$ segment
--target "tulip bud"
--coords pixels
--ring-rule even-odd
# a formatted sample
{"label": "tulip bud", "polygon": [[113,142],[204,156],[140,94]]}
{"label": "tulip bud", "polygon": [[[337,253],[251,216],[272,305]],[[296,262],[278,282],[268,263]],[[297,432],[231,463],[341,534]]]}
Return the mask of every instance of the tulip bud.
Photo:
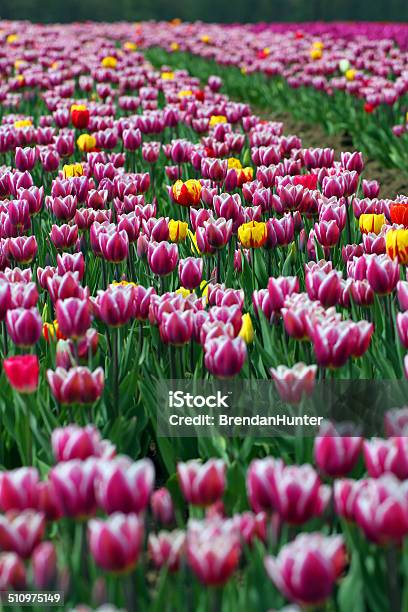
{"label": "tulip bud", "polygon": [[157,521],[164,525],[168,525],[174,522],[174,508],[172,498],[168,490],[164,486],[163,488],[158,489],[152,493],[150,503],[153,515],[156,520]]}
{"label": "tulip bud", "polygon": [[37,589],[45,590],[50,588],[54,585],[56,577],[57,556],[53,543],[49,541],[39,544],[35,549],[32,556],[32,560],[34,584]]}

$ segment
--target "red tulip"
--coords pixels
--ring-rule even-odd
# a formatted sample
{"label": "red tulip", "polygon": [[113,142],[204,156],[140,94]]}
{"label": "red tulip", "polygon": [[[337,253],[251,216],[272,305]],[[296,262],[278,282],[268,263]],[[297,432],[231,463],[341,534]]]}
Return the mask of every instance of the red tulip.
{"label": "red tulip", "polygon": [[19,356],[8,357],[3,362],[3,367],[6,375],[11,386],[19,392],[22,393],[34,393],[38,387],[39,375],[39,366],[38,357],[35,355],[17,355]]}

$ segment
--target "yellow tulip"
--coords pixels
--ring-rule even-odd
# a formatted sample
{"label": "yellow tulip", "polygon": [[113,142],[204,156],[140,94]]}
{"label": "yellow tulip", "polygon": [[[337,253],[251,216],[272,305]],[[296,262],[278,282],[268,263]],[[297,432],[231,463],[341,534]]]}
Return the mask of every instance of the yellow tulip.
{"label": "yellow tulip", "polygon": [[408,229],[398,229],[396,230],[389,230],[386,234],[386,250],[388,255],[393,259],[397,258],[400,263],[405,265],[408,264]]}
{"label": "yellow tulip", "polygon": [[175,42],[172,42],[170,46],[170,47],[172,51],[176,51],[179,50],[179,44]]}
{"label": "yellow tulip", "polygon": [[114,281],[110,284],[113,286],[124,286],[124,287],[128,286],[132,286],[137,287],[137,283],[136,283],[132,281],[123,280],[119,281]]}
{"label": "yellow tulip", "polygon": [[262,247],[266,240],[267,235],[266,224],[263,222],[252,221],[241,225],[238,229],[238,236],[239,240],[244,248],[257,248]]}
{"label": "yellow tulip", "polygon": [[16,34],[9,34],[6,39],[6,42],[10,44],[11,44],[17,41],[18,39],[18,35]]}
{"label": "yellow tulip", "polygon": [[84,174],[82,164],[78,163],[73,163],[75,164],[67,164],[63,166],[63,173],[64,179],[70,178],[73,177],[81,176]]}
{"label": "yellow tulip", "polygon": [[352,69],[348,69],[345,73],[345,76],[348,81],[354,81],[356,74],[356,70]]}
{"label": "yellow tulip", "polygon": [[180,288],[176,290],[176,294],[180,294],[181,295],[185,298],[186,298],[193,292],[183,287],[180,287]]}
{"label": "yellow tulip", "polygon": [[251,318],[249,313],[245,313],[242,317],[242,325],[239,334],[240,337],[243,338],[246,344],[252,344],[254,337],[254,330]]}
{"label": "yellow tulip", "polygon": [[77,140],[77,145],[79,150],[83,152],[85,152],[92,151],[96,146],[96,140],[95,136],[92,135],[87,133],[84,133],[79,136]]}
{"label": "yellow tulip", "polygon": [[117,59],[113,56],[107,56],[103,58],[101,62],[101,65],[106,68],[115,68],[117,64]]}
{"label": "yellow tulip", "polygon": [[316,60],[321,59],[323,54],[321,49],[317,48],[312,48],[310,51],[310,56],[312,60]]}
{"label": "yellow tulip", "polygon": [[173,242],[178,242],[183,241],[186,239],[188,227],[188,223],[182,221],[171,219],[168,224],[169,232],[169,239]]}
{"label": "yellow tulip", "polygon": [[162,80],[174,80],[175,76],[174,72],[166,71],[168,72],[162,72],[161,75]]}
{"label": "yellow tulip", "polygon": [[210,117],[209,126],[212,127],[213,127],[218,124],[227,122],[227,120],[226,116],[222,115],[213,115]]}
{"label": "yellow tulip", "polygon": [[124,43],[124,47],[126,50],[133,51],[137,50],[137,44],[133,42],[129,41],[128,41]]}
{"label": "yellow tulip", "polygon": [[231,168],[238,169],[242,169],[242,165],[239,159],[237,158],[232,157],[228,158],[228,168],[231,169]]}
{"label": "yellow tulip", "polygon": [[359,220],[359,226],[361,233],[367,234],[368,233],[372,233],[379,234],[382,228],[385,223],[385,214],[361,214]]}
{"label": "yellow tulip", "polygon": [[32,121],[29,119],[22,119],[24,120],[19,120],[14,122],[14,127],[18,129],[26,127],[29,127],[33,125]]}
{"label": "yellow tulip", "polygon": [[178,93],[178,97],[180,98],[189,97],[193,94],[192,90],[182,90]]}

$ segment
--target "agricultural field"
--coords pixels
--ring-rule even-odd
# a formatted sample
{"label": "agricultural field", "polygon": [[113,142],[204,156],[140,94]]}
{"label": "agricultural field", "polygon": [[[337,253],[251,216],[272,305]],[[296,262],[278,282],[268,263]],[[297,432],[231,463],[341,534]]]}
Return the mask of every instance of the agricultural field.
{"label": "agricultural field", "polygon": [[408,122],[408,26],[396,24],[305,24],[223,25],[173,22],[38,24],[0,20],[0,606],[115,611],[251,612],[255,611],[398,612],[408,610]]}

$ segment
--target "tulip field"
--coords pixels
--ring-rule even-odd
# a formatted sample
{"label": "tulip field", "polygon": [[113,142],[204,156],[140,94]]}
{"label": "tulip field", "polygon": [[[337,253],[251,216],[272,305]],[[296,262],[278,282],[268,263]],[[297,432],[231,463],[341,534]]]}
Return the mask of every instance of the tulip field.
{"label": "tulip field", "polygon": [[[408,27],[400,24],[309,24],[222,25],[174,22],[38,24],[0,20],[0,608],[160,612],[265,612],[269,611],[408,612],[408,273],[408,193],[394,193],[365,170],[372,161],[404,177],[408,174]],[[165,411],[157,387],[166,383],[189,383],[199,390],[209,385],[266,385],[292,416],[303,414],[317,387],[363,383],[375,390],[387,382],[400,392],[400,400],[383,409],[377,429],[366,433],[356,421],[324,418],[311,437],[298,428],[280,435],[199,435],[161,436],[157,421]],[[273,116],[279,111],[323,129],[320,147],[310,146]],[[323,139],[340,136],[348,144],[335,151]]]}

